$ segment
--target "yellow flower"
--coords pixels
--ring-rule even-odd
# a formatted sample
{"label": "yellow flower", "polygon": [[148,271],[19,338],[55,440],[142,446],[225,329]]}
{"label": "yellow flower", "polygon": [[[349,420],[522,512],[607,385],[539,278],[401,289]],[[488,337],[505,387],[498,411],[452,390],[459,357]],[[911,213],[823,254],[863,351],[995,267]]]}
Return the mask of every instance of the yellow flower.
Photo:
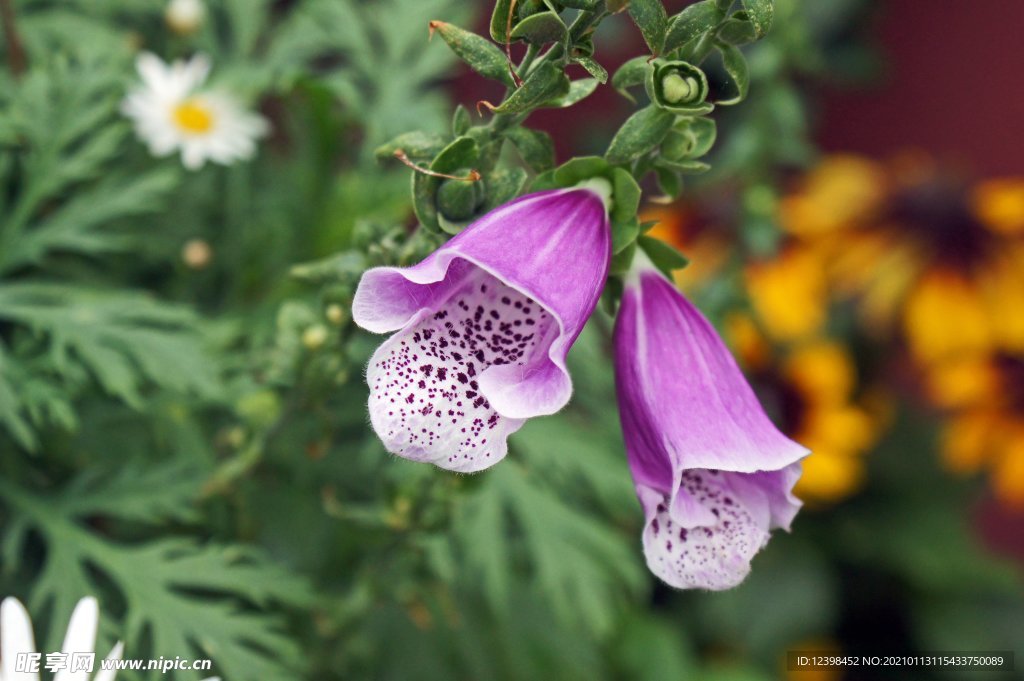
{"label": "yellow flower", "polygon": [[828,310],[828,293],[822,258],[808,249],[787,249],[773,259],[749,264],[745,270],[746,286],[751,302],[761,322],[772,337],[785,341],[791,341],[810,336],[818,332],[826,323]]}
{"label": "yellow flower", "polygon": [[971,206],[976,217],[994,231],[1006,234],[1024,234],[1024,178],[1005,178],[985,181],[974,187],[971,196]]}
{"label": "yellow flower", "polygon": [[783,363],[783,377],[798,398],[802,411],[794,425],[793,437],[813,451],[804,463],[804,473],[795,490],[797,495],[809,501],[835,501],[850,495],[859,489],[864,479],[864,455],[876,441],[880,425],[877,417],[855,401],[856,373],[853,360],[846,348],[833,341],[817,340],[793,349]]}
{"label": "yellow flower", "polygon": [[751,318],[737,313],[726,318],[725,332],[737,354],[746,366],[754,384],[785,434],[809,448],[812,453],[804,462],[803,474],[795,489],[797,496],[811,503],[830,503],[848,497],[861,487],[865,479],[864,457],[877,440],[882,426],[882,414],[856,398],[857,380],[854,361],[846,347],[834,341],[820,338],[810,339],[791,347],[787,353],[772,356],[771,347]]}
{"label": "yellow flower", "polygon": [[784,198],[779,206],[781,223],[793,234],[807,236],[826,234],[869,221],[873,217],[885,195],[885,173],[878,165],[866,159],[851,155],[836,155],[826,159],[804,178],[801,190]]}
{"label": "yellow flower", "polygon": [[829,284],[838,293],[856,298],[869,330],[877,332],[899,329],[913,358],[928,365],[964,353],[990,353],[1001,347],[1024,351],[1024,240],[1024,178],[986,181],[971,190],[937,171],[929,162],[907,156],[886,165],[855,157],[839,156],[827,160],[806,177],[795,193],[780,202],[780,225],[825,260]]}
{"label": "yellow flower", "polygon": [[941,441],[944,461],[951,471],[963,474],[972,474],[989,468],[994,491],[1005,503],[1024,508],[1024,354],[967,355],[933,365],[927,368],[927,391],[933,402],[948,413]]}

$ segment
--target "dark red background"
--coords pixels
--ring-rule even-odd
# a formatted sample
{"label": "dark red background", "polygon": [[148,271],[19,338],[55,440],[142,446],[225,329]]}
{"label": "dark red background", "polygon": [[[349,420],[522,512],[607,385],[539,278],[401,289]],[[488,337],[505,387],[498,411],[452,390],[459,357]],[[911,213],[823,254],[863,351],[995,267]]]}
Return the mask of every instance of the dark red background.
{"label": "dark red background", "polygon": [[874,156],[885,156],[899,149],[919,148],[986,176],[1024,173],[1024,3],[1017,0],[890,0],[879,5],[877,32],[887,64],[887,75],[877,87],[844,93],[832,92],[824,100],[820,121],[820,142],[827,151],[858,151]]}

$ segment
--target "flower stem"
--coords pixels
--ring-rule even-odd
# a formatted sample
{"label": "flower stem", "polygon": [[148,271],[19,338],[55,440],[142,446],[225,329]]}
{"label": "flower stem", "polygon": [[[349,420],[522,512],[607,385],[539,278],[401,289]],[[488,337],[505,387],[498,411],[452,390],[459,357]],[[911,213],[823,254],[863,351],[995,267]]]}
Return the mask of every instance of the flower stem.
{"label": "flower stem", "polygon": [[27,65],[26,55],[20,35],[17,30],[15,14],[10,0],[0,0],[0,21],[3,25],[4,38],[8,48],[8,57],[10,69],[14,78],[19,78],[25,70]]}

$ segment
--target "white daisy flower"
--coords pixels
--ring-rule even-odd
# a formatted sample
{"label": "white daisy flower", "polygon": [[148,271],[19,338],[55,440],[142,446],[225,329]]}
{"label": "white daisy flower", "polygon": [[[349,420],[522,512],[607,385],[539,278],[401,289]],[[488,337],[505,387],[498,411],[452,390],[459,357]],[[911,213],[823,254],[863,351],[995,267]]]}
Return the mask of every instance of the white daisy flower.
{"label": "white daisy flower", "polygon": [[192,170],[202,167],[207,160],[227,165],[237,160],[251,158],[256,150],[256,139],[268,133],[268,124],[263,118],[244,109],[238,101],[227,93],[200,90],[210,70],[210,62],[205,56],[197,55],[187,62],[177,61],[169,65],[151,53],[141,53],[135,63],[144,83],[128,95],[122,105],[122,112],[133,121],[136,132],[155,156],[167,156],[180,149],[183,165]]}
{"label": "white daisy flower", "polygon": [[206,14],[206,7],[202,0],[170,0],[166,7],[164,16],[166,22],[173,32],[183,35],[187,35],[196,31],[202,23]]}
{"label": "white daisy flower", "polygon": [[[0,606],[0,681],[39,681],[39,672],[18,671],[18,655],[37,653],[30,617],[22,604],[15,598],[5,598]],[[94,651],[99,614],[96,598],[86,597],[79,601],[70,619],[61,651],[69,656],[75,653],[90,653]],[[88,681],[88,673],[83,670],[73,672],[68,668],[62,668],[56,675],[53,681]],[[114,681],[116,670],[101,670],[101,665],[97,663],[94,668],[100,669],[92,681]],[[106,660],[120,660],[123,650],[123,644],[119,641],[107,656]],[[41,667],[45,665],[46,655],[42,655]]]}

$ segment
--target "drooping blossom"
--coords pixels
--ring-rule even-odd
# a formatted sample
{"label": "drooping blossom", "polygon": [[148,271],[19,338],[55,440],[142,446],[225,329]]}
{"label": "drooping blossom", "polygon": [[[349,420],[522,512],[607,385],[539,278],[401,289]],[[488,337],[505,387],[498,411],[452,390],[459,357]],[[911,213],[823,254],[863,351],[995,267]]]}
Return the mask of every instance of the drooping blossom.
{"label": "drooping blossom", "polygon": [[752,557],[768,542],[771,528],[788,528],[801,504],[791,493],[808,450],[782,435],[768,418],[728,350],[711,325],[641,254],[627,281],[614,330],[615,366],[619,408],[630,467],[646,520],[643,532],[643,546],[648,566],[655,575],[674,587],[720,590],[736,586],[748,574]]}
{"label": "drooping blossom", "polygon": [[396,332],[375,351],[367,370],[370,416],[373,427],[389,451],[410,460],[430,462],[447,469],[465,472],[482,470],[501,460],[507,454],[507,438],[531,417],[555,413],[567,403],[572,387],[565,363],[567,353],[595,307],[603,287],[610,260],[610,235],[605,194],[599,182],[591,186],[547,191],[521,197],[486,214],[416,266],[406,268],[378,267],[364,273],[353,300],[353,318],[358,325],[374,333]]}
{"label": "drooping blossom", "polygon": [[198,54],[186,62],[180,60],[168,65],[152,53],[141,53],[135,63],[143,82],[127,96],[122,105],[122,112],[133,121],[136,133],[155,156],[166,156],[180,150],[183,165],[190,170],[199,169],[207,160],[226,165],[252,157],[256,150],[256,140],[268,132],[268,124],[262,117],[246,110],[236,98],[226,92],[201,89],[212,66],[206,57]]}

